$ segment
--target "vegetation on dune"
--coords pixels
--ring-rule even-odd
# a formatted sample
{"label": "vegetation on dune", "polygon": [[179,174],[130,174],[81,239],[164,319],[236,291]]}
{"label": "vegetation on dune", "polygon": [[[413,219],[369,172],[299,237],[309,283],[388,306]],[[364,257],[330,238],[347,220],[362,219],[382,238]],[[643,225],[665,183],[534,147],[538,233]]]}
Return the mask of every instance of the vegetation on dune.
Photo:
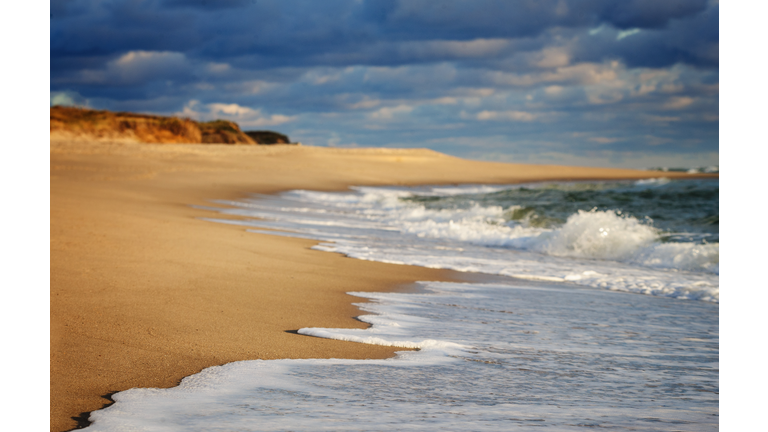
{"label": "vegetation on dune", "polygon": [[245,134],[252,138],[256,142],[260,144],[291,144],[288,136],[276,132],[268,131],[245,131]]}
{"label": "vegetation on dune", "polygon": [[256,144],[256,142],[247,135],[242,132],[237,124],[233,122],[224,120],[213,120],[215,121],[203,122],[198,123],[202,133],[202,143],[246,144]]}
{"label": "vegetation on dune", "polygon": [[57,136],[82,139],[111,140],[124,140],[151,143],[188,143],[201,142],[202,136],[200,129],[193,120],[183,118],[155,116],[123,112],[115,112],[56,106],[50,108],[50,129],[52,137]]}

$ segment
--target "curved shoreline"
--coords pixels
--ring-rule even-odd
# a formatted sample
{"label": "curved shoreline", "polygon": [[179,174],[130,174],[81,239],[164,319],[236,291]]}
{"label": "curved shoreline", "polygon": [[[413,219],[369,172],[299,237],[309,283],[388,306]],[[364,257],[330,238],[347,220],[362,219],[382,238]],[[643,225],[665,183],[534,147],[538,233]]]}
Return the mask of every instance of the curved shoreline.
{"label": "curved shoreline", "polygon": [[211,206],[210,199],[237,199],[252,193],[273,193],[294,189],[342,190],[351,185],[405,185],[461,183],[513,183],[533,181],[666,177],[696,177],[688,174],[629,170],[507,164],[464,160],[421,149],[342,149],[284,146],[251,146],[106,143],[51,141],[51,430],[60,431],[75,428],[86,413],[102,407],[111,393],[134,387],[169,387],[203,368],[239,360],[287,358],[384,358],[392,355],[396,349],[307,337],[290,333],[301,327],[365,327],[348,291],[387,291],[417,280],[455,280],[453,272],[356,260],[310,250],[315,241],[247,233],[243,227],[200,220],[213,213],[191,205]]}

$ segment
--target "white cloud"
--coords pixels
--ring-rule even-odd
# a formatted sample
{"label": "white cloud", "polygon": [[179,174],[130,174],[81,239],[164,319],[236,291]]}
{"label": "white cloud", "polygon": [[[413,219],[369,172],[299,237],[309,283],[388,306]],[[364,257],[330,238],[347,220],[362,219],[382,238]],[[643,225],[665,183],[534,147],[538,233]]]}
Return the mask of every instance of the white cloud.
{"label": "white cloud", "polygon": [[212,103],[203,105],[197,100],[190,100],[185,106],[182,111],[175,114],[177,115],[192,118],[201,121],[208,121],[218,119],[223,119],[236,122],[241,128],[268,126],[278,125],[293,121],[298,117],[294,116],[288,116],[280,114],[264,115],[261,110],[243,106],[236,104]]}
{"label": "white cloud", "polygon": [[595,28],[590,29],[588,32],[588,33],[590,36],[594,36],[600,33],[608,27],[604,24],[601,24],[601,25]]}
{"label": "white cloud", "polygon": [[241,127],[249,127],[272,126],[278,125],[294,121],[296,118],[296,116],[287,116],[279,114],[275,114],[267,117],[261,117],[251,120],[245,120],[241,122]]}
{"label": "white cloud", "polygon": [[492,88],[475,88],[473,89],[469,89],[465,92],[471,96],[482,97],[488,97],[493,95],[496,91],[496,89]]}
{"label": "white cloud", "polygon": [[689,106],[695,102],[695,99],[690,97],[681,96],[679,97],[673,97],[668,100],[663,106],[664,109],[677,110],[685,108]]}
{"label": "white cloud", "polygon": [[61,92],[50,92],[50,106],[87,106],[87,101],[84,101],[82,97],[76,92],[70,92],[65,91]]}
{"label": "white cloud", "polygon": [[107,75],[117,78],[125,82],[133,82],[168,76],[173,76],[181,70],[188,66],[186,57],[183,53],[164,51],[165,52],[147,51],[130,51],[107,65]]}
{"label": "white cloud", "polygon": [[346,104],[347,108],[352,109],[367,109],[374,108],[380,105],[382,101],[378,99],[372,99],[367,97],[363,97],[363,99],[357,102],[350,104]]}
{"label": "white cloud", "polygon": [[231,70],[230,64],[222,63],[209,62],[205,67],[206,71],[212,74],[222,74]]}
{"label": "white cloud", "polygon": [[536,66],[542,68],[552,68],[568,66],[570,62],[570,55],[565,48],[559,47],[550,47],[544,49],[535,56],[533,63]]}
{"label": "white cloud", "polygon": [[539,119],[542,115],[521,111],[516,111],[512,110],[508,111],[489,111],[482,111],[476,115],[476,119],[483,121],[501,121],[505,120],[523,122],[531,122]]}
{"label": "white cloud", "polygon": [[434,99],[430,101],[432,104],[441,105],[454,105],[458,103],[458,99],[454,97],[442,97],[440,98]]}
{"label": "white cloud", "polygon": [[562,86],[557,85],[553,85],[551,86],[545,87],[544,92],[548,95],[552,96],[556,96],[562,93],[564,89]]}
{"label": "white cloud", "polygon": [[621,31],[617,34],[616,41],[621,40],[627,37],[640,33],[642,31],[638,28],[633,28],[627,30]]}
{"label": "white cloud", "polygon": [[452,83],[458,75],[456,66],[446,63],[442,63],[437,65],[421,66],[379,67],[366,67],[362,77],[362,82],[377,84],[408,86],[409,87]]}
{"label": "white cloud", "polygon": [[212,103],[207,105],[210,113],[214,115],[221,114],[232,117],[240,117],[258,115],[260,111],[254,110],[248,107],[244,107],[237,104],[232,104]]}
{"label": "white cloud", "polygon": [[681,120],[681,118],[680,117],[668,116],[648,115],[644,115],[643,118],[651,122],[659,122],[663,123],[676,122]]}
{"label": "white cloud", "polygon": [[592,142],[594,142],[600,144],[609,144],[623,140],[621,138],[599,137],[592,137],[587,139]]}
{"label": "white cloud", "polygon": [[339,81],[343,76],[354,72],[355,68],[349,67],[342,70],[330,69],[323,68],[310,70],[302,76],[302,80],[310,83],[314,85],[321,85],[333,82]]}
{"label": "white cloud", "polygon": [[439,58],[447,57],[460,58],[485,58],[502,52],[511,45],[511,41],[504,39],[476,39],[468,41],[447,41],[443,40],[420,42],[409,42],[398,44],[398,50],[401,55],[405,57],[432,58],[438,57]]}
{"label": "white cloud", "polygon": [[678,93],[685,89],[684,88],[683,84],[678,82],[673,82],[669,83],[665,83],[660,86],[659,91],[662,93]]}
{"label": "white cloud", "polygon": [[404,105],[400,105],[393,107],[383,107],[378,110],[373,112],[367,116],[372,119],[383,120],[389,120],[394,118],[394,117],[410,113],[414,110],[414,106]]}
{"label": "white cloud", "polygon": [[585,89],[589,103],[597,105],[615,103],[620,101],[625,97],[620,90],[597,88],[593,89]]}
{"label": "white cloud", "polygon": [[140,83],[156,79],[173,78],[179,74],[190,69],[190,65],[183,53],[166,51],[149,51],[138,50],[130,51],[107,63],[104,69],[83,69],[73,81],[88,84],[118,84],[123,85]]}
{"label": "white cloud", "polygon": [[554,83],[570,85],[592,85],[618,80],[619,72],[625,69],[619,62],[613,61],[606,63],[599,64],[593,63],[584,63],[568,66],[555,68],[554,70],[545,72],[524,74],[517,74],[506,72],[492,72],[487,75],[488,79],[495,84],[511,86],[528,87],[546,83]]}
{"label": "white cloud", "polygon": [[278,86],[278,84],[262,80],[247,80],[243,81],[239,81],[225,86],[224,88],[229,91],[245,93],[246,94],[257,94],[264,93]]}
{"label": "white cloud", "polygon": [[677,65],[669,69],[645,69],[632,75],[630,79],[635,83],[635,87],[631,91],[632,96],[642,96],[656,92],[667,93],[677,93],[683,90],[684,88],[680,81],[684,70],[680,65]]}

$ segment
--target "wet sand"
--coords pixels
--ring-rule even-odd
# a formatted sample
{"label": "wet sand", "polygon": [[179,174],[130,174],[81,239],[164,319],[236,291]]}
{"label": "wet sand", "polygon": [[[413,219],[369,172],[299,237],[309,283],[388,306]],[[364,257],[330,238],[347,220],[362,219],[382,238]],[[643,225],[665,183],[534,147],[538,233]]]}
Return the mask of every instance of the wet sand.
{"label": "wet sand", "polygon": [[521,182],[526,181],[690,176],[684,174],[612,169],[524,165],[468,161],[425,150],[341,149],[289,146],[252,146],[110,143],[51,141],[51,286],[50,290],[51,322],[51,431],[63,431],[85,424],[88,412],[103,407],[111,393],[134,387],[168,387],[206,367],[239,360],[289,358],[384,358],[393,355],[395,349],[301,336],[291,332],[303,327],[365,327],[354,318],[359,313],[347,291],[376,291],[404,289],[415,280],[452,280],[458,276],[452,272],[355,260],[340,255],[309,250],[314,241],[249,233],[243,227],[200,220],[215,214],[191,205],[211,206],[211,199],[238,199],[253,193],[273,193],[293,189],[342,190],[351,185],[394,185]]}

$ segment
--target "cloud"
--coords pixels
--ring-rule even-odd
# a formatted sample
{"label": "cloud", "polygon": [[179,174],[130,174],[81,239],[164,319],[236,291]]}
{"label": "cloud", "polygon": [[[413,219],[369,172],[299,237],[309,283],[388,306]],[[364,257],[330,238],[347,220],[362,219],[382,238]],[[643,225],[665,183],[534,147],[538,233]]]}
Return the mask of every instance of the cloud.
{"label": "cloud", "polygon": [[719,5],[703,0],[546,0],[523,2],[492,0],[368,0],[286,1],[120,0],[105,2],[83,0],[51,4],[50,41],[51,103],[86,103],[95,108],[187,115],[204,120],[227,118],[247,127],[280,126],[303,142],[318,145],[356,143],[360,145],[421,147],[428,144],[457,155],[469,155],[469,142],[481,147],[490,143],[519,157],[537,154],[544,145],[555,154],[577,153],[596,148],[630,152],[717,152],[719,120]]}
{"label": "cloud", "polygon": [[602,10],[601,18],[621,29],[638,28],[661,28],[667,25],[671,20],[678,19],[697,14],[705,10],[707,6],[707,0],[626,0],[619,2],[614,2]]}
{"label": "cloud", "polygon": [[640,33],[642,31],[638,28],[632,28],[632,29],[620,31],[616,37],[617,42],[618,41],[630,36]]}
{"label": "cloud", "polygon": [[588,138],[588,140],[599,144],[611,144],[621,140],[620,138],[600,137],[590,137],[592,138]]}
{"label": "cloud", "polygon": [[209,62],[205,67],[207,72],[211,74],[222,74],[227,72],[231,70],[231,66],[227,63],[223,63]]}
{"label": "cloud", "polygon": [[[572,46],[574,56],[584,61],[600,62],[609,59],[620,59],[630,67],[662,67],[671,66],[677,63],[683,63],[705,68],[716,68],[719,62],[719,6],[715,5],[689,15],[682,19],[671,19],[664,21],[663,25],[650,26],[645,28],[641,26],[617,27],[604,26],[600,31],[594,31],[588,39],[581,39]],[[669,6],[675,6],[675,2],[670,2]],[[662,12],[666,7],[658,6]],[[651,6],[656,1],[648,1]],[[623,4],[628,2],[616,2]]]}
{"label": "cloud", "polygon": [[496,121],[509,120],[507,121],[530,122],[535,121],[541,117],[541,114],[537,114],[523,111],[482,111],[476,115],[477,120],[486,121],[491,120]]}
{"label": "cloud", "polygon": [[[708,8],[706,0],[589,0],[544,0],[523,3],[492,0],[446,0],[438,3],[422,0],[401,1],[371,0],[363,2],[344,0],[279,2],[274,0],[246,1],[129,1],[85,4],[78,14],[55,13],[51,22],[51,55],[53,59],[71,56],[111,56],[135,50],[193,53],[205,62],[234,57],[261,69],[277,66],[321,66],[390,65],[427,61],[493,59],[513,48],[529,50],[532,38],[552,38],[597,27],[625,32],[640,28],[647,37],[634,36],[623,41],[638,39],[632,47],[607,45],[588,54],[596,57],[587,60],[600,62],[610,57],[641,60],[635,52],[645,52],[648,45],[656,48],[665,41],[683,53],[682,61],[698,61],[701,56],[713,56],[709,37],[696,39],[685,35],[717,32],[717,4]],[[617,33],[613,32],[611,41],[615,45]],[[582,46],[585,55],[590,50]]]}
{"label": "cloud", "polygon": [[250,120],[245,120],[241,121],[242,125],[246,127],[275,126],[294,121],[296,117],[277,114],[272,115],[267,117],[261,117]]}
{"label": "cloud", "polygon": [[241,117],[257,115],[260,113],[258,111],[247,107],[243,107],[235,104],[212,103],[207,105],[211,114],[216,115],[223,115],[231,117]]}
{"label": "cloud", "polygon": [[502,2],[490,0],[447,0],[437,3],[427,0],[411,0],[407,1],[380,1],[366,2],[369,10],[375,10],[379,22],[383,22],[413,31],[419,28],[426,28],[441,32],[450,32],[454,34],[465,34],[504,35],[508,37],[520,37],[533,36],[550,27],[593,27],[603,22],[622,29],[633,28],[662,28],[674,19],[680,19],[700,13],[707,7],[707,0],[627,0],[620,2],[609,0],[580,1],[544,0],[533,2]]}
{"label": "cloud", "polygon": [[78,93],[69,91],[57,91],[50,93],[50,106],[76,106],[87,107],[89,103],[81,96]]}
{"label": "cloud", "polygon": [[406,105],[400,105],[393,107],[383,107],[369,114],[368,116],[370,119],[383,120],[390,120],[396,117],[411,113],[414,109],[414,107]]}
{"label": "cloud", "polygon": [[348,109],[356,110],[359,109],[367,109],[374,108],[380,105],[382,101],[378,99],[372,99],[367,97],[363,97],[362,100],[347,105]]}
{"label": "cloud", "polygon": [[654,136],[652,135],[647,135],[645,136],[646,142],[647,144],[651,146],[658,146],[666,144],[668,144],[673,141],[670,138]]}
{"label": "cloud", "polygon": [[254,109],[236,104],[212,103],[202,105],[198,100],[190,100],[184,107],[182,111],[173,114],[180,116],[192,118],[201,121],[207,121],[219,119],[231,120],[236,122],[243,128],[280,125],[286,123],[296,120],[296,116],[288,116],[280,114],[264,115],[260,109]]}
{"label": "cloud", "polygon": [[588,102],[595,105],[612,104],[620,101],[624,99],[624,95],[620,90],[612,89],[607,89],[598,88],[594,89],[587,89],[586,92]]}
{"label": "cloud", "polygon": [[221,9],[240,8],[249,5],[253,0],[165,0],[161,3],[166,6],[184,8],[182,7],[193,8],[197,8],[205,10],[214,10]]}
{"label": "cloud", "polygon": [[488,72],[486,76],[489,81],[497,85],[504,85],[520,87],[529,87],[541,84],[564,84],[593,85],[615,80],[617,79],[619,70],[623,67],[617,61],[601,64],[583,63],[575,65],[558,68],[541,72],[520,74],[514,73],[496,71]]}
{"label": "cloud", "polygon": [[570,53],[562,47],[549,47],[542,50],[537,56],[535,60],[534,65],[541,68],[550,68],[563,67],[569,65],[570,61]]}
{"label": "cloud", "polygon": [[548,95],[552,96],[556,96],[562,94],[564,90],[565,89],[561,86],[557,85],[552,85],[544,88],[544,92]]}
{"label": "cloud", "polygon": [[184,54],[176,52],[161,52],[136,50],[128,52],[110,61],[101,69],[82,69],[71,82],[93,85],[132,85],[145,83],[152,80],[171,78],[177,78],[184,75],[185,71],[189,70],[190,66]]}
{"label": "cloud", "polygon": [[676,122],[680,121],[681,117],[669,116],[646,115],[645,115],[644,118],[652,122],[664,122],[662,123]]}
{"label": "cloud", "polygon": [[398,54],[404,58],[427,59],[432,58],[441,60],[454,59],[466,59],[496,57],[502,53],[512,45],[509,40],[500,38],[490,39],[479,38],[467,41],[441,40],[410,42],[401,43],[396,45]]}
{"label": "cloud", "polygon": [[684,96],[677,96],[669,99],[663,106],[664,109],[673,110],[678,110],[683,109],[689,106],[695,102],[695,99],[690,97]]}

